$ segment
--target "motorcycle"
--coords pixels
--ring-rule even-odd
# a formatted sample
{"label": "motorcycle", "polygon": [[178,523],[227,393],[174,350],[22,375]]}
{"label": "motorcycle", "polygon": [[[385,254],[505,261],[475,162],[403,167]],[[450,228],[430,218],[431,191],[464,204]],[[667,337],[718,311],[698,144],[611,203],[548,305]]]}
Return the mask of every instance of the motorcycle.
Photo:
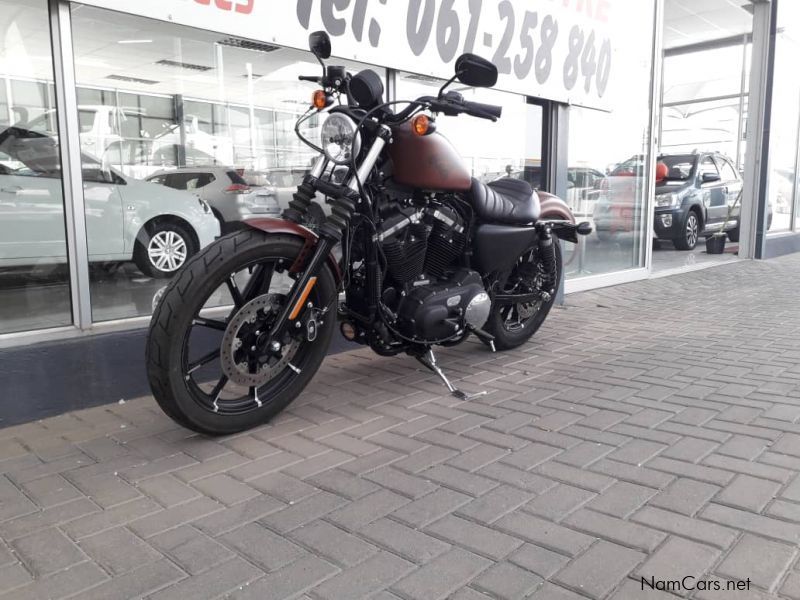
{"label": "motorcycle", "polygon": [[[317,31],[309,36],[310,49],[322,66],[322,75],[299,77],[319,85],[309,110],[298,119],[295,131],[302,141],[320,154],[281,217],[249,220],[245,228],[220,238],[193,257],[167,287],[152,317],[147,344],[147,372],[153,394],[164,412],[186,428],[212,435],[231,434],[266,422],[292,402],[312,379],[327,352],[338,320],[344,338],[368,346],[383,357],[406,353],[437,375],[456,398],[469,398],[452,384],[436,361],[433,347],[458,345],[473,335],[494,351],[512,349],[526,342],[541,326],[554,303],[562,271],[560,240],[574,242],[592,231],[588,223],[577,224],[566,204],[557,197],[535,191],[524,180],[505,178],[485,184],[470,176],[454,147],[437,130],[436,117],[465,115],[497,121],[503,108],[465,100],[459,92],[446,90],[455,81],[471,87],[492,87],[498,79],[495,65],[473,54],[464,54],[455,62],[455,74],[434,96],[420,96],[395,113],[399,101],[384,102],[382,79],[371,69],[352,75],[341,66],[325,65],[332,48],[328,35]],[[331,214],[313,231],[301,225],[320,194],[331,204]],[[326,113],[319,144],[304,137],[300,129],[312,116],[319,120]]]}

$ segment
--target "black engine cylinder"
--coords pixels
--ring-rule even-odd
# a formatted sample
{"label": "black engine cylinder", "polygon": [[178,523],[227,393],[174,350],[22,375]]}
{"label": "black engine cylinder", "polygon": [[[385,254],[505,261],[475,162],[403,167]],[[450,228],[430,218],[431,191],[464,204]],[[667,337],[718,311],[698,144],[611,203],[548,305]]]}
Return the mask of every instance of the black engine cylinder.
{"label": "black engine cylinder", "polygon": [[443,277],[447,269],[457,257],[463,253],[466,242],[466,236],[464,232],[463,220],[455,211],[445,207],[440,207],[431,213],[434,223],[429,240],[428,251],[424,268],[426,274],[439,278]]}
{"label": "black engine cylinder", "polygon": [[394,280],[401,285],[410,282],[423,273],[428,246],[429,228],[422,223],[416,223],[408,227],[405,231],[405,236],[401,239],[393,238],[386,241],[381,245],[387,261],[389,272]]}

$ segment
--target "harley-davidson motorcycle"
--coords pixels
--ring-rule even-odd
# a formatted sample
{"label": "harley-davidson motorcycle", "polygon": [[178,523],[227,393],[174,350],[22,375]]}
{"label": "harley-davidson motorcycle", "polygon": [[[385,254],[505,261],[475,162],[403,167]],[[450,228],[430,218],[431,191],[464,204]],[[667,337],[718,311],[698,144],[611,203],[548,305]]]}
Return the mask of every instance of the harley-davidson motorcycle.
{"label": "harley-davidson motorcycle", "polygon": [[[465,115],[497,121],[502,107],[466,101],[460,93],[446,90],[456,80],[469,87],[492,87],[498,79],[494,64],[469,53],[457,58],[454,77],[444,85],[437,96],[385,103],[381,78],[371,69],[352,75],[341,66],[325,66],[331,52],[330,38],[322,31],[310,35],[310,48],[322,66],[323,75],[299,77],[318,84],[311,107],[298,121],[295,132],[320,154],[281,218],[250,219],[244,229],[220,238],[191,259],[169,285],[152,317],[147,347],[147,371],[153,394],[164,411],[177,422],[200,433],[227,435],[268,421],[300,394],[323,362],[338,320],[344,338],[367,345],[383,357],[406,353],[436,374],[456,397],[467,398],[447,378],[436,361],[433,347],[457,345],[473,335],[494,351],[514,348],[527,341],[543,323],[555,300],[562,266],[559,239],[575,242],[592,231],[588,223],[576,224],[568,207],[560,198],[532,190],[528,182],[508,177],[486,184],[470,176],[453,146],[436,129],[436,115]],[[319,196],[331,204],[331,213],[315,232],[301,224]],[[321,138],[315,145],[300,130],[312,117],[321,122]]]}

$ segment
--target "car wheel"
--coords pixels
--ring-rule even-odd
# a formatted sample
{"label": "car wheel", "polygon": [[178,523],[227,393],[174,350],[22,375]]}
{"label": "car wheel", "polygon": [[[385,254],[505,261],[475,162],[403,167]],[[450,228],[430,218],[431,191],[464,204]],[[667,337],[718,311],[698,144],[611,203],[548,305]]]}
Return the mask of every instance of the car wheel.
{"label": "car wheel", "polygon": [[731,242],[739,242],[740,234],[740,227],[738,224],[737,227],[728,231],[727,234],[728,237]]}
{"label": "car wheel", "polygon": [[680,236],[672,241],[677,250],[693,250],[696,246],[699,238],[700,230],[700,223],[697,214],[694,210],[689,210],[684,218]]}
{"label": "car wheel", "polygon": [[148,225],[137,240],[134,255],[134,261],[139,269],[146,275],[153,278],[165,278],[172,277],[186,262],[193,255],[199,250],[197,243],[187,227],[178,223],[170,222],[157,222]]}

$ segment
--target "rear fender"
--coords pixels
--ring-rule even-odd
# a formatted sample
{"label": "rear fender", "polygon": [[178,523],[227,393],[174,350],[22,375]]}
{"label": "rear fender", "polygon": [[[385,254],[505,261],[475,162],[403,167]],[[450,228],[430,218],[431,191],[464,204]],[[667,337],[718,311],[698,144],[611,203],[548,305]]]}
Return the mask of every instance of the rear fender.
{"label": "rear fender", "polygon": [[554,195],[541,191],[537,191],[540,200],[541,212],[540,219],[545,220],[566,220],[574,224],[576,220],[571,210],[564,200]]}
{"label": "rear fender", "polygon": [[[250,219],[244,222],[246,226],[271,234],[282,234],[291,235],[303,239],[304,243],[303,249],[289,269],[290,273],[299,273],[313,253],[318,241],[318,237],[314,232],[303,226],[283,219],[265,217],[263,218]],[[339,265],[334,255],[330,253],[327,261],[336,280],[337,286],[342,282],[342,276]]]}

